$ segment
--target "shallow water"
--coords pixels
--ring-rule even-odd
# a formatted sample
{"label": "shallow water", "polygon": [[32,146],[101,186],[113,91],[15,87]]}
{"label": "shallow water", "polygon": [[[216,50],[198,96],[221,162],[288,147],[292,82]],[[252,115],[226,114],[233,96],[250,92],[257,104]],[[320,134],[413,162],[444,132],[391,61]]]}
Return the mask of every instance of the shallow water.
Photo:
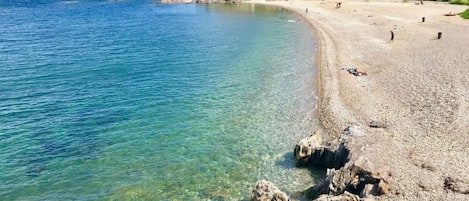
{"label": "shallow water", "polygon": [[143,1],[74,1],[33,3],[26,2],[4,2],[0,4],[0,179],[0,200],[239,200],[249,198],[251,186],[259,179],[271,180],[290,195],[310,185],[316,172],[294,167],[292,150],[295,143],[312,132],[317,127],[312,119],[316,101],[314,90],[316,44],[310,27],[295,15],[274,7],[245,4],[177,5],[156,5]]}

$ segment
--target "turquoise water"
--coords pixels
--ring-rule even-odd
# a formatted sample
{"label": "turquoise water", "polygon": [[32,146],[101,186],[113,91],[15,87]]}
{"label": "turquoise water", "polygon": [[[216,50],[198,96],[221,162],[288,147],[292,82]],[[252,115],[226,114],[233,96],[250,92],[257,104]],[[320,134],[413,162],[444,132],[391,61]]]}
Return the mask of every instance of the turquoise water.
{"label": "turquoise water", "polygon": [[294,168],[292,152],[295,143],[312,132],[316,127],[313,118],[316,99],[314,93],[316,43],[310,27],[297,16],[277,8],[249,4],[173,5],[155,5],[148,1],[40,1],[1,1],[0,9],[0,200],[240,200],[249,198],[252,185],[259,179],[271,180],[290,195],[312,184],[314,173],[309,170]]}

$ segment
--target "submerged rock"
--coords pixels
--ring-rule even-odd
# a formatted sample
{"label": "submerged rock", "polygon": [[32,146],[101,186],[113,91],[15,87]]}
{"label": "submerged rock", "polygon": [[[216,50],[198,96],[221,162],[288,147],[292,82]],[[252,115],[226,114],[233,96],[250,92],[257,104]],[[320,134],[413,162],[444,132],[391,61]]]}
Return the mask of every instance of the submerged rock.
{"label": "submerged rock", "polygon": [[251,195],[251,201],[288,201],[290,200],[288,196],[283,192],[278,189],[274,184],[268,181],[263,180],[259,180],[253,188]]}

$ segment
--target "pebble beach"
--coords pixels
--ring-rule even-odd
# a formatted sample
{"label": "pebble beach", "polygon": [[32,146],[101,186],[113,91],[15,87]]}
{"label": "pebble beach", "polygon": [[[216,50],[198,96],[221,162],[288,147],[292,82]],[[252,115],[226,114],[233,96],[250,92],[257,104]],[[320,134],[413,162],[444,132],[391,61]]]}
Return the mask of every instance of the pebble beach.
{"label": "pebble beach", "polygon": [[[349,125],[355,125],[361,128],[363,135],[357,149],[361,150],[360,154],[370,159],[377,169],[385,169],[391,172],[394,188],[388,193],[375,199],[382,200],[469,200],[469,146],[469,113],[469,27],[469,21],[457,16],[446,16],[445,14],[462,12],[469,7],[432,1],[415,2],[389,1],[344,1],[339,8],[334,1],[297,1],[250,1],[257,3],[276,5],[299,13],[310,23],[319,40],[318,63],[318,83],[319,105],[317,116],[323,131],[332,138],[339,136],[343,129]],[[358,75],[351,74],[347,69],[352,69],[366,73]],[[377,122],[385,128],[373,128],[369,122]],[[391,41],[391,31],[395,35]]]}

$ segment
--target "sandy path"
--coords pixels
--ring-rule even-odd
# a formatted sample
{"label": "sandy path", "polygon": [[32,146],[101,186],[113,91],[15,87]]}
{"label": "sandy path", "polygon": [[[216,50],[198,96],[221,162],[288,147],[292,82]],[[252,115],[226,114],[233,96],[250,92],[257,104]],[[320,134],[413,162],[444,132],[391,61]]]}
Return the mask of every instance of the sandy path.
{"label": "sandy path", "polygon": [[[335,2],[319,1],[296,1],[285,1],[263,2],[292,9],[305,16],[314,25],[321,45],[319,58],[320,102],[318,116],[321,125],[330,135],[335,136],[349,124],[361,125],[365,135],[362,146],[363,153],[372,159],[377,166],[391,170],[396,184],[395,190],[387,195],[376,199],[393,200],[469,200],[469,20],[464,20],[458,16],[451,17],[443,16],[444,12],[463,12],[467,7],[434,2],[424,2],[424,5],[416,5],[412,2],[408,3],[378,1],[369,2],[359,1],[345,1],[338,10]],[[466,194],[445,189],[445,181],[447,177],[458,178],[458,189],[468,189]],[[368,76],[354,76],[340,69],[345,67],[353,67],[367,72]],[[383,122],[389,126],[386,130],[366,127],[371,120]],[[394,42],[389,42],[392,29],[395,34]],[[435,40],[438,32],[443,32],[441,40]],[[421,23],[423,16],[426,22]]]}

